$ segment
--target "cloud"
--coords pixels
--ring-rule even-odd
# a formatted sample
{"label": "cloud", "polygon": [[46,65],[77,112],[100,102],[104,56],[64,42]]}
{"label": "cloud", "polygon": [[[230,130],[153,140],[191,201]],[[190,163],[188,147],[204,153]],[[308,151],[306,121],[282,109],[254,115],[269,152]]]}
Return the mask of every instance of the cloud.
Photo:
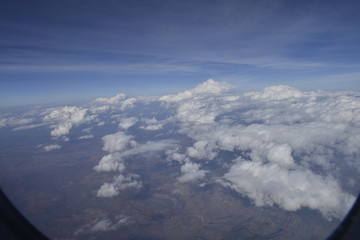
{"label": "cloud", "polygon": [[[351,206],[358,190],[345,187],[349,185],[340,176],[350,169],[357,169],[360,173],[359,162],[360,151],[358,144],[360,137],[359,122],[360,118],[360,101],[356,92],[332,92],[312,91],[304,92],[292,87],[280,85],[266,88],[262,91],[232,95],[227,93],[209,94],[195,94],[192,89],[176,95],[163,96],[160,100],[170,103],[164,106],[170,111],[176,111],[167,121],[173,121],[179,128],[178,133],[183,134],[193,140],[193,145],[166,151],[168,161],[176,161],[180,163],[182,176],[178,181],[183,182],[199,179],[206,181],[205,173],[200,170],[201,165],[190,161],[190,159],[201,161],[202,166],[214,160],[219,161],[219,156],[226,154],[227,160],[221,157],[226,174],[217,178],[225,186],[230,187],[245,197],[252,199],[257,206],[277,206],[286,210],[293,211],[306,207],[320,211],[326,219],[337,218],[341,219]],[[338,156],[343,156],[340,162]]]}
{"label": "cloud", "polygon": [[121,93],[119,94],[118,94],[112,97],[108,98],[101,97],[96,99],[95,102],[99,102],[107,104],[115,104],[121,102],[121,100],[125,99],[125,94]]}
{"label": "cloud", "polygon": [[108,105],[104,105],[100,106],[92,106],[89,108],[89,112],[91,112],[93,114],[97,114],[102,113],[106,111],[110,110],[110,106]]}
{"label": "cloud", "polygon": [[[148,155],[154,152],[174,148],[175,144],[174,140],[164,140],[160,141],[152,142],[151,141],[141,144],[132,144],[132,148],[125,150],[122,148],[117,148],[118,152],[110,151],[111,153],[104,156],[94,168],[97,171],[118,171],[123,172],[125,169],[124,161],[128,157],[145,153]],[[131,137],[127,141],[133,142]],[[119,134],[114,134],[110,136],[117,136]],[[111,147],[111,151],[115,149]],[[106,140],[104,144],[108,143]],[[124,143],[121,141],[120,145]]]}
{"label": "cloud", "polygon": [[[22,125],[26,125],[31,123],[35,121],[34,120],[33,118],[24,118],[16,116],[12,116],[12,114],[3,114],[1,115],[0,116],[0,128],[7,127],[9,127],[20,126],[22,127],[17,127],[16,131],[17,130],[28,129],[24,126],[21,126]],[[30,128],[32,127],[27,127]]]}
{"label": "cloud", "polygon": [[293,158],[291,154],[292,154],[292,150],[290,146],[287,144],[283,144],[279,145],[276,145],[270,149],[268,153],[267,158],[269,161],[270,162],[275,163],[282,166],[290,167],[294,165],[295,163]]}
{"label": "cloud", "polygon": [[122,111],[132,107],[134,106],[134,103],[138,100],[135,98],[127,98],[129,99],[125,99],[120,105],[120,110],[122,110]]}
{"label": "cloud", "polygon": [[190,99],[196,97],[212,94],[210,95],[217,95],[221,93],[230,89],[231,88],[230,84],[217,82],[211,79],[210,79],[205,82],[198,85],[193,89],[182,92],[175,95],[167,95],[160,97],[161,102],[162,101],[169,102],[178,102],[183,100]]}
{"label": "cloud", "polygon": [[162,129],[162,125],[160,124],[154,124],[156,125],[151,125],[143,127],[145,126],[140,127],[142,128],[142,129],[150,131],[154,131]]}
{"label": "cloud", "polygon": [[249,96],[253,99],[260,99],[277,100],[281,100],[291,98],[298,98],[303,96],[302,92],[298,90],[295,88],[283,85],[276,85],[278,86],[274,86],[268,87],[263,90],[259,92],[254,92],[246,93],[245,96]]}
{"label": "cloud", "polygon": [[48,145],[43,147],[44,151],[48,152],[50,151],[57,150],[61,148],[61,145],[55,144],[51,144],[53,145]]}
{"label": "cloud", "polygon": [[121,172],[125,170],[124,162],[123,164],[124,158],[118,153],[111,153],[107,155],[103,156],[96,167],[93,168],[97,171],[117,171]]}
{"label": "cloud", "polygon": [[93,135],[84,135],[77,138],[80,140],[86,139],[90,139],[94,137]]}
{"label": "cloud", "polygon": [[144,122],[146,122],[144,123],[148,125],[146,126],[141,126],[140,128],[144,129],[145,130],[154,131],[162,129],[163,126],[162,125],[158,120],[154,118],[150,119],[145,119],[147,118],[141,120]]}
{"label": "cloud", "polygon": [[35,128],[46,125],[43,123],[39,123],[37,124],[33,124],[21,126],[13,128],[12,131],[17,131],[29,129]]}
{"label": "cloud", "polygon": [[129,117],[131,118],[125,118],[121,119],[120,124],[119,122],[119,127],[125,130],[126,130],[134,125],[138,122],[138,118],[134,117]]}
{"label": "cloud", "polygon": [[217,156],[217,152],[214,152],[213,150],[214,148],[210,146],[209,146],[207,141],[202,140],[196,142],[193,147],[191,147],[187,148],[187,155],[190,157],[200,159],[212,160]]}
{"label": "cloud", "polygon": [[164,151],[176,147],[176,141],[171,139],[164,139],[166,140],[154,141],[149,141],[145,143],[137,145],[137,146],[122,153],[123,156],[128,156],[140,154],[145,154],[143,153],[150,154],[151,152]]}
{"label": "cloud", "polygon": [[334,217],[342,219],[355,201],[355,197],[342,191],[337,181],[331,177],[326,177],[318,175],[307,169],[299,168],[292,170],[273,163],[264,164],[259,162],[247,161],[240,158],[223,177],[228,181],[222,183],[224,186],[228,186],[243,195],[253,200],[256,206],[271,206],[276,205],[288,211],[296,211],[303,207],[319,210],[326,219],[330,219]]}
{"label": "cloud", "polygon": [[119,215],[114,218],[107,217],[101,218],[97,218],[90,223],[85,225],[78,229],[74,232],[74,235],[77,236],[81,234],[85,234],[97,232],[103,232],[114,231],[118,229],[123,226],[134,223],[134,219],[133,221],[130,217],[123,215]]}
{"label": "cloud", "polygon": [[[220,99],[225,97],[220,95],[235,87],[223,82],[217,82],[209,78],[209,80],[203,83],[198,85],[193,89],[182,92],[175,95],[168,95],[160,97],[159,100],[164,103],[166,107],[171,108],[175,108],[177,114],[173,117],[183,122],[192,122],[200,124],[206,124],[214,122],[215,118],[224,106],[218,104]],[[227,100],[231,99],[228,95]]]}
{"label": "cloud", "polygon": [[[177,184],[197,182],[207,183],[210,176],[223,186],[231,188],[242,196],[251,199],[256,206],[276,206],[288,211],[295,211],[305,207],[319,211],[327,219],[342,218],[351,205],[358,190],[353,183],[360,181],[359,173],[352,175],[350,180],[346,177],[349,172],[360,173],[360,102],[359,93],[350,91],[343,92],[303,91],[284,85],[271,86],[260,91],[245,93],[228,91],[231,87],[224,83],[208,80],[192,89],[173,95],[168,95],[158,98],[128,99],[122,95],[99,100],[88,108],[70,107],[51,109],[44,112],[44,123],[52,126],[52,136],[65,138],[73,127],[85,123],[106,123],[118,124],[120,131],[105,135],[102,139],[105,153],[94,168],[97,173],[114,171],[118,172],[113,181],[105,183],[99,188],[97,195],[101,197],[115,197],[124,189],[142,187],[141,176],[129,174],[127,164],[137,164],[136,159],[148,158],[152,155],[165,158],[168,162],[176,162],[180,176],[176,178]],[[157,104],[156,111],[147,113],[149,104]],[[89,138],[91,129],[87,125],[87,129],[81,138]],[[93,110],[98,103],[105,104],[109,107]],[[124,112],[129,106],[136,107],[135,111]],[[136,100],[144,104],[135,105]],[[214,165],[221,169],[213,170]],[[6,115],[7,118],[15,116]]]}
{"label": "cloud", "polygon": [[92,127],[87,127],[89,128],[85,128],[81,131],[84,133],[90,133],[92,129]]}
{"label": "cloud", "polygon": [[[123,132],[120,131],[114,134],[110,134],[103,137],[103,141],[104,145],[103,150],[110,153],[104,156],[103,156],[99,162],[94,168],[95,171],[102,172],[114,171],[125,172],[125,161],[130,156],[146,153],[147,158],[153,152],[169,149],[173,148],[175,144],[173,140],[150,141],[145,143],[137,143],[132,135],[127,135]],[[133,188],[137,189],[142,187],[142,183],[138,179],[140,175],[130,174],[126,176],[121,174],[115,177],[113,183],[104,183],[97,192],[97,197],[113,197],[118,195],[120,191],[129,188]]]}
{"label": "cloud", "polygon": [[165,152],[165,153],[167,156],[167,161],[171,162],[174,161],[178,162],[182,164],[185,160],[186,158],[187,160],[187,156],[186,154],[182,154],[178,152],[179,150],[179,148],[177,147],[173,149],[167,149]]}
{"label": "cloud", "polygon": [[66,106],[61,108],[57,108],[53,110],[43,118],[44,122],[52,123],[54,128],[51,132],[51,136],[58,138],[59,137],[67,135],[70,131],[72,127],[91,120],[94,119],[95,115],[89,115],[86,109],[80,107],[70,106]]}
{"label": "cloud", "polygon": [[181,173],[183,174],[179,179],[180,182],[186,182],[198,180],[204,178],[207,171],[204,170],[200,170],[200,164],[194,163],[190,162],[192,161],[187,160],[184,165],[181,166]]}
{"label": "cloud", "polygon": [[[122,111],[134,106],[134,103],[138,100],[135,98],[126,98],[125,94],[121,93],[109,98],[106,98],[102,97],[95,99],[95,102],[104,104],[115,105]],[[104,108],[103,111],[106,110],[110,109],[109,108],[108,106],[101,106],[99,110],[103,110],[101,108]]]}
{"label": "cloud", "polygon": [[104,198],[117,196],[120,192],[122,190],[132,188],[138,189],[142,187],[142,182],[137,179],[139,179],[139,175],[133,174],[131,174],[127,176],[121,174],[116,177],[115,177],[113,182],[111,183],[104,183],[100,188],[97,193],[98,198],[99,197],[106,197]]}
{"label": "cloud", "polygon": [[103,150],[109,152],[109,153],[113,152],[122,151],[129,147],[134,146],[137,144],[136,141],[132,140],[134,139],[134,137],[130,135],[126,135],[126,134],[120,131],[118,133],[112,134],[107,135],[102,138],[104,145]]}

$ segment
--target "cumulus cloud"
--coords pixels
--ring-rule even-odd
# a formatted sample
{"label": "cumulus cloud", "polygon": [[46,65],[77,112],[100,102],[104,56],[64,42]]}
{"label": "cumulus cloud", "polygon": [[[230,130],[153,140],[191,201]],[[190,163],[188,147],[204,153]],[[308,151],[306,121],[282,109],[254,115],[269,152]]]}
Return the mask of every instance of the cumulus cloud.
{"label": "cumulus cloud", "polygon": [[254,92],[246,93],[245,96],[249,96],[253,99],[257,99],[276,100],[280,100],[292,98],[298,98],[303,96],[302,92],[295,88],[289,86],[283,85],[276,85],[278,86],[273,86],[266,88],[263,90],[259,92]]}
{"label": "cumulus cloud", "polygon": [[[0,115],[0,128],[5,127],[14,127],[16,126],[27,125],[33,122],[35,120],[32,118],[23,118],[18,116],[14,116],[11,114],[4,114]],[[17,130],[28,129],[24,126],[22,127],[18,127]],[[27,127],[30,128],[32,127]]]}
{"label": "cumulus cloud", "polygon": [[107,217],[101,218],[97,218],[90,223],[83,226],[75,231],[74,234],[76,236],[81,234],[85,234],[97,232],[104,232],[113,231],[118,229],[123,226],[125,226],[135,222],[128,216],[123,215],[119,215],[114,218]]}
{"label": "cumulus cloud", "polygon": [[51,132],[51,136],[56,137],[60,137],[68,134],[72,127],[91,120],[96,116],[87,114],[87,109],[79,107],[73,106],[66,106],[61,108],[57,108],[53,110],[43,118],[43,121],[51,123],[54,129]]}
{"label": "cumulus cloud", "polygon": [[123,160],[124,160],[120,153],[111,153],[102,157],[97,166],[96,166],[93,168],[97,171],[116,171],[116,170],[121,172],[124,171],[125,168]]}
{"label": "cumulus cloud", "polygon": [[205,82],[198,85],[193,89],[182,92],[175,95],[166,95],[161,97],[160,99],[161,101],[172,102],[176,102],[184,100],[193,98],[197,96],[201,96],[210,94],[212,95],[213,94],[217,95],[221,93],[230,89],[231,87],[232,86],[226,83],[221,83],[210,79]]}
{"label": "cumulus cloud", "polygon": [[[88,108],[76,107],[67,107],[48,110],[44,116],[43,123],[52,126],[51,136],[56,137],[65,137],[73,127],[96,119],[98,126],[108,123],[118,124],[120,130],[102,137],[104,154],[93,170],[100,172],[117,171],[119,175],[115,177],[113,182],[104,183],[97,192],[98,197],[115,197],[124,189],[142,187],[140,176],[127,173],[128,158],[139,159],[153,153],[163,152],[167,161],[175,161],[181,176],[175,180],[181,183],[190,182],[207,182],[209,175],[224,186],[232,189],[244,197],[251,199],[256,206],[276,206],[289,211],[295,211],[304,207],[319,211],[326,219],[341,218],[351,206],[358,191],[353,184],[349,184],[349,179],[344,180],[342,174],[350,170],[360,172],[360,98],[357,92],[339,92],[301,91],[293,87],[281,85],[269,87],[263,90],[249,93],[230,92],[231,86],[211,79],[194,88],[177,94],[143,100],[143,104],[134,104],[141,99],[127,98],[123,93],[110,98],[100,98]],[[149,113],[141,107],[150,103],[158,106],[155,112]],[[29,118],[15,127],[30,126],[35,122]],[[87,129],[79,139],[89,138],[91,129]],[[352,176],[351,182],[360,181],[360,174]],[[135,111],[123,112],[130,107],[140,107]],[[10,122],[1,120],[0,125],[9,126]],[[222,169],[213,171],[214,162]],[[107,227],[106,221],[98,225]],[[5,115],[7,119],[15,116]]]}
{"label": "cumulus cloud", "polygon": [[134,117],[129,117],[131,118],[125,118],[121,119],[120,124],[119,122],[119,127],[125,130],[126,130],[134,125],[138,122],[138,118]]}
{"label": "cumulus cloud", "polygon": [[102,138],[103,140],[104,145],[103,150],[111,153],[112,152],[122,151],[127,148],[133,146],[137,145],[136,141],[132,140],[135,138],[133,136],[129,135],[127,135],[123,132],[119,131],[118,133],[112,134],[107,135]]}
{"label": "cumulus cloud", "polygon": [[209,146],[208,142],[204,140],[202,140],[196,142],[193,147],[191,147],[187,148],[187,155],[193,158],[209,160],[213,160],[217,155],[217,152],[214,152],[214,147]]}
{"label": "cumulus cloud", "polygon": [[[326,219],[342,218],[350,208],[355,198],[343,188],[346,184],[339,177],[342,168],[350,169],[360,165],[359,159],[360,151],[358,144],[360,137],[359,122],[360,118],[360,98],[357,92],[338,92],[334,93],[317,91],[304,92],[292,87],[280,85],[267,88],[261,91],[232,95],[209,91],[198,92],[193,89],[174,95],[163,96],[160,100],[169,103],[166,107],[171,111],[175,109],[176,115],[170,118],[179,125],[179,133],[184,134],[195,142],[192,146],[166,151],[168,161],[176,161],[180,163],[183,176],[178,180],[184,183],[188,179],[205,179],[205,172],[199,173],[200,165],[188,159],[195,159],[205,165],[207,161],[217,160],[219,153],[223,152],[237,160],[226,165],[230,169],[219,179],[222,184],[253,200],[257,206],[277,206],[289,211],[293,211],[306,207],[320,211]],[[340,162],[338,156],[343,156]]]}
{"label": "cumulus cloud", "polygon": [[[109,98],[107,98],[101,97],[96,99],[95,102],[105,104],[111,105],[115,105],[119,108],[118,109],[122,111],[134,106],[134,103],[138,100],[135,98],[126,98],[125,94],[121,93]],[[107,108],[103,110],[106,110],[110,107],[108,106],[102,106],[99,108]]]}
{"label": "cumulus cloud", "polygon": [[146,126],[141,126],[140,128],[144,129],[145,130],[154,131],[162,129],[163,126],[162,125],[158,120],[154,118],[150,119],[145,119],[147,118],[141,120],[146,124],[148,125]]}
{"label": "cumulus cloud", "polygon": [[108,98],[101,97],[96,99],[95,98],[95,102],[99,102],[107,104],[115,104],[121,102],[124,98],[125,100],[125,94],[121,93],[119,94],[118,94],[112,97]]}
{"label": "cumulus cloud", "polygon": [[48,152],[50,151],[57,150],[61,148],[61,145],[55,144],[50,144],[52,145],[47,145],[43,147],[44,151]]}
{"label": "cumulus cloud", "polygon": [[307,169],[299,168],[293,170],[271,163],[266,164],[238,159],[237,163],[232,166],[229,172],[223,176],[228,181],[222,183],[245,196],[253,200],[256,206],[270,206],[277,205],[282,208],[289,211],[295,211],[303,207],[319,210],[325,218],[330,219],[335,217],[340,219],[345,216],[347,212],[355,201],[355,197],[342,191],[336,180],[330,177],[319,176]]}
{"label": "cumulus cloud", "polygon": [[87,127],[89,128],[85,128],[81,131],[84,133],[90,133],[92,129],[92,127]]}
{"label": "cumulus cloud", "polygon": [[182,154],[178,152],[177,153],[178,149],[174,148],[176,149],[167,149],[165,152],[167,156],[167,160],[170,162],[175,161],[181,163],[183,163],[187,157],[187,155],[186,154]]}
{"label": "cumulus cloud", "polygon": [[162,129],[162,125],[160,124],[154,124],[156,125],[151,125],[143,127],[144,126],[140,127],[145,130],[154,131]]}
{"label": "cumulus cloud", "polygon": [[[132,148],[125,150],[119,147],[118,152],[110,151],[111,153],[104,156],[94,168],[97,171],[118,171],[123,172],[125,169],[124,160],[128,157],[145,153],[148,155],[154,152],[174,148],[175,144],[173,140],[163,140],[154,142],[150,141],[142,144],[132,144]],[[115,150],[111,146],[110,150]]]}
{"label": "cumulus cloud", "polygon": [[[109,154],[105,155],[94,168],[95,171],[102,172],[114,171],[125,172],[125,161],[129,156],[138,155],[144,153],[148,155],[154,152],[171,148],[175,145],[174,140],[149,141],[145,143],[138,143],[135,141],[133,136],[125,134],[126,133],[120,131],[114,134],[110,134],[103,137],[103,144],[104,142],[103,150],[108,152]],[[142,183],[139,179],[139,175],[132,174],[125,176],[121,174],[115,177],[113,183],[104,183],[97,192],[97,197],[113,197],[118,195],[120,191],[129,188],[133,188],[137,189],[142,187]]]}
{"label": "cumulus cloud", "polygon": [[203,170],[200,170],[200,164],[191,162],[192,161],[187,160],[181,167],[181,171],[183,175],[179,178],[179,181],[182,182],[187,182],[196,180],[204,178],[207,171]]}
{"label": "cumulus cloud", "polygon": [[137,99],[135,98],[129,98],[127,99],[126,99],[122,102],[121,103],[119,109],[123,111],[124,110],[125,110],[134,106],[135,102],[137,102]]}
{"label": "cumulus cloud", "polygon": [[139,175],[133,174],[131,174],[127,176],[121,174],[116,177],[115,177],[113,182],[111,183],[104,183],[100,188],[97,193],[98,198],[99,197],[104,197],[104,198],[117,196],[120,192],[122,190],[131,188],[138,189],[142,187],[142,183],[139,179]]}
{"label": "cumulus cloud", "polygon": [[106,105],[101,105],[103,106],[94,106],[90,107],[89,111],[94,114],[97,114],[102,113],[110,109],[110,106]]}
{"label": "cumulus cloud", "polygon": [[175,107],[177,113],[174,117],[179,120],[185,123],[190,122],[200,124],[204,124],[213,123],[215,119],[220,112],[223,107],[227,108],[228,106],[219,104],[219,100],[227,99],[226,101],[237,99],[236,97],[232,96],[227,96],[225,97],[220,94],[225,93],[234,87],[226,83],[222,82],[217,82],[211,79],[197,86],[193,89],[182,92],[175,95],[169,95],[163,96],[159,98],[160,101],[166,103],[166,107]]}

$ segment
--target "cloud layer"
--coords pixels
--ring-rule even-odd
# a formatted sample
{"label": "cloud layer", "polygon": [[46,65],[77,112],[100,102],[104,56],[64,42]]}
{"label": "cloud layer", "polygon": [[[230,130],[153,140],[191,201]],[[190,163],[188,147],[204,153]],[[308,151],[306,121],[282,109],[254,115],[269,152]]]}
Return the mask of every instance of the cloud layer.
{"label": "cloud layer", "polygon": [[98,137],[91,133],[100,129],[117,129],[102,137],[104,155],[93,169],[100,174],[115,174],[112,182],[105,182],[97,191],[97,197],[115,197],[127,189],[140,189],[143,184],[142,175],[130,171],[127,165],[130,158],[132,163],[140,158],[145,159],[154,156],[170,163],[177,162],[178,173],[173,180],[176,184],[208,184],[215,183],[235,191],[240,195],[249,199],[257,206],[270,206],[279,207],[288,211],[296,211],[305,207],[319,211],[326,219],[337,218],[341,219],[351,206],[359,190],[351,183],[360,181],[360,96],[358,92],[301,91],[293,87],[282,85],[268,87],[261,91],[244,93],[234,91],[233,87],[226,83],[214,81],[210,79],[192,89],[173,95],[143,99],[127,98],[122,94],[107,98],[100,98],[88,105],[46,109],[35,114],[20,115],[4,114],[0,122],[2,127],[10,127],[19,131],[46,125],[53,129],[49,132],[55,142],[42,145],[45,151],[57,150],[61,147],[56,141],[74,139],[86,140]]}

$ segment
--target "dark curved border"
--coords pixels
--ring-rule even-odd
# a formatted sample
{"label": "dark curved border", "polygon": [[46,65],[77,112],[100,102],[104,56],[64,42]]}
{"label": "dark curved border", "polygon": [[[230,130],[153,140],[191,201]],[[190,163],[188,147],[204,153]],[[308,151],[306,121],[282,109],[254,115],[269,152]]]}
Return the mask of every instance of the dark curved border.
{"label": "dark curved border", "polygon": [[337,228],[330,236],[327,240],[339,240],[337,239],[346,240],[353,240],[360,239],[360,195],[359,195],[356,201],[351,209],[345,218],[342,222]]}
{"label": "dark curved border", "polygon": [[1,234],[0,238],[10,240],[14,239],[25,240],[29,239],[40,240],[48,240],[48,238],[43,234],[28,221],[13,205],[3,192],[0,187],[0,220],[1,224],[0,226]]}

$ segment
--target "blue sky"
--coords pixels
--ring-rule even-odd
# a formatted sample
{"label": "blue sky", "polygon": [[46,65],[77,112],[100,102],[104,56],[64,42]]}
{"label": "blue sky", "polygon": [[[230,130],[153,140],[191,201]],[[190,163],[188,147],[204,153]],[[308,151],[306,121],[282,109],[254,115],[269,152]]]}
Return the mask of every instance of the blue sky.
{"label": "blue sky", "polygon": [[184,90],[210,78],[231,83],[246,91],[253,90],[276,84],[285,84],[305,90],[317,89],[332,90],[360,90],[360,1],[259,1],[255,0],[203,1],[98,1],[94,0],[62,1],[28,1],[6,0],[0,3],[0,106],[36,103],[79,100],[111,95],[122,92],[132,95],[160,95]]}

